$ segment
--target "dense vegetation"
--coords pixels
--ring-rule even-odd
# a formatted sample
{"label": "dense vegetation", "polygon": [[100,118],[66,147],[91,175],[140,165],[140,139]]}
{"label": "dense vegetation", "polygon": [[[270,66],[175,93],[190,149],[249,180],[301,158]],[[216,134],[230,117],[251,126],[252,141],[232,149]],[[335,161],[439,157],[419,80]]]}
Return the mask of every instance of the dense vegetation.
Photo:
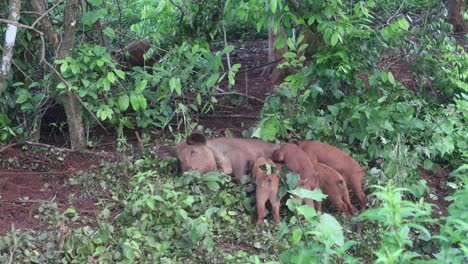
{"label": "dense vegetation", "polygon": [[[293,199],[285,201],[286,211],[280,225],[258,229],[251,220],[255,210],[250,186],[239,186],[228,176],[215,172],[202,176],[194,172],[178,175],[173,161],[160,161],[149,151],[135,161],[112,164],[104,162],[94,170],[75,174],[68,183],[83,190],[82,196],[110,196],[100,202],[101,214],[95,219],[82,218],[72,206],[62,213],[54,203],[42,204],[37,217],[41,223],[41,231],[12,230],[0,239],[0,263],[30,262],[157,263],[188,262],[257,263],[270,261],[292,263],[407,263],[411,262],[466,263],[468,254],[468,161],[468,59],[464,37],[456,39],[452,25],[447,23],[446,5],[437,1],[395,1],[379,0],[357,1],[302,1],[269,0],[267,10],[264,1],[255,0],[247,1],[109,1],[91,0],[79,7],[75,44],[71,56],[56,59],[53,47],[47,47],[45,59],[52,62],[58,73],[41,64],[41,40],[35,31],[24,29],[19,32],[14,52],[15,67],[0,95],[0,143],[39,137],[41,118],[49,107],[70,91],[76,93],[87,109],[82,108],[80,113],[85,127],[97,127],[97,119],[117,134],[119,151],[128,149],[125,131],[139,129],[144,143],[154,142],[150,131],[161,131],[156,137],[179,141],[196,127],[195,113],[210,112],[217,100],[212,93],[231,89],[240,65],[225,66],[221,59],[236,48],[223,42],[224,35],[236,40],[268,38],[268,26],[286,32],[288,39],[279,37],[275,44],[278,49],[288,45],[287,60],[279,66],[294,70],[267,98],[257,126],[243,133],[265,140],[319,139],[339,147],[370,168],[364,181],[370,209],[348,220],[338,214],[317,213],[311,207],[298,205]],[[144,56],[157,59],[155,65],[122,69],[110,53],[139,38],[144,38],[153,44]],[[427,180],[420,175],[422,171],[438,171],[441,167],[450,173],[447,179],[445,199],[451,202],[446,216],[437,216],[427,198],[435,196]],[[52,9],[49,16],[57,31],[61,30],[66,5],[62,3]],[[38,17],[26,11],[19,20],[23,25],[31,25]],[[31,10],[30,3],[23,3],[22,10]],[[85,144],[95,145],[91,134]],[[58,232],[65,225],[71,230]],[[2,35],[7,26],[0,24]],[[8,10],[3,1],[1,10]],[[57,1],[50,1],[50,9]]]}

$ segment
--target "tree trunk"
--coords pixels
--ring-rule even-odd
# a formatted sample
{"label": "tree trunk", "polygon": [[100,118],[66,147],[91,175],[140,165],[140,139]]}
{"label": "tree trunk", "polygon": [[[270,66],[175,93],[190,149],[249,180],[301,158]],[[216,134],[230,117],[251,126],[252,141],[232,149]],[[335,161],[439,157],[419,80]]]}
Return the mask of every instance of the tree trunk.
{"label": "tree trunk", "polygon": [[[275,59],[275,50],[274,45],[275,39],[273,27],[273,16],[270,16],[267,23],[269,24],[267,25],[268,31],[268,61],[266,62],[273,62]],[[276,65],[275,63],[274,65],[270,65],[266,66],[260,75],[265,77],[269,77],[271,74],[273,69]],[[269,0],[265,0],[265,6],[266,12],[269,12],[269,8],[270,8],[269,4]]]}
{"label": "tree trunk", "polygon": [[[68,127],[72,149],[77,150],[82,150],[85,146],[85,137],[83,124],[80,111],[80,104],[74,91],[70,91],[60,95],[60,100],[64,107],[67,118]],[[64,17],[64,28],[63,41],[61,44],[57,53],[57,59],[62,59],[71,55],[74,45],[74,39],[77,21],[76,18],[79,5],[79,0],[67,0]]]}
{"label": "tree trunk", "polygon": [[[40,21],[40,24],[47,38],[53,47],[56,54],[56,59],[62,59],[71,55],[74,45],[74,38],[77,21],[76,20],[77,12],[79,5],[79,0],[67,0],[64,17],[64,31],[62,41],[62,43],[59,43],[58,36],[48,16],[43,17]],[[68,127],[70,136],[71,148],[75,150],[80,150],[84,148],[85,144],[85,137],[83,124],[80,112],[80,104],[74,92],[70,91],[59,96],[59,100],[63,104],[67,118]],[[43,0],[31,0],[31,4],[33,8],[40,16],[46,12],[46,7]]]}
{"label": "tree trunk", "polygon": [[[4,51],[2,58],[2,62],[0,66],[0,95],[5,84],[9,74],[11,66],[11,62],[13,54],[13,48],[15,43],[17,32],[17,26],[12,24],[8,24],[5,36]],[[19,20],[20,12],[20,0],[11,0],[10,5],[10,9],[9,20],[16,22]]]}
{"label": "tree trunk", "polygon": [[453,25],[453,28],[454,32],[461,32],[465,30],[466,28],[466,24],[463,19],[462,17],[462,13],[464,12],[466,5],[466,1],[464,0],[448,0],[448,13],[447,22]]}

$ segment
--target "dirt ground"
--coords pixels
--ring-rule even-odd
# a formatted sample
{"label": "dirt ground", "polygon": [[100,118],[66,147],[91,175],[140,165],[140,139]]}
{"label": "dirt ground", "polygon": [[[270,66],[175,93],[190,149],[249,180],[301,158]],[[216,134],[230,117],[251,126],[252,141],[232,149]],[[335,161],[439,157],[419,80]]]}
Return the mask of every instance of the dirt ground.
{"label": "dirt ground", "polygon": [[[91,165],[98,162],[96,157],[78,154],[72,154],[60,156],[34,148],[34,152],[29,148],[25,150],[16,147],[12,147],[0,153],[0,235],[3,235],[13,227],[20,228],[43,229],[34,217],[38,213],[38,209],[43,202],[55,202],[61,210],[66,210],[69,206],[74,206],[80,215],[92,217],[100,213],[95,206],[97,199],[79,199],[78,191],[66,184],[69,176],[78,171],[85,171],[90,169]],[[261,76],[262,68],[256,70],[244,72],[237,75],[234,90],[256,98],[242,101],[234,105],[232,96],[218,97],[219,101],[213,113],[198,116],[201,125],[212,130],[216,134],[224,134],[226,129],[239,136],[243,130],[255,124],[263,103],[262,102],[273,88],[269,78]],[[266,41],[253,41],[236,44],[237,48],[231,57],[231,64],[242,63],[241,71],[258,66],[267,62]],[[436,215],[446,215],[448,203],[443,199],[444,193],[444,184],[447,173],[441,169],[438,173],[422,172],[422,176],[428,181],[429,187],[434,189],[437,199],[427,198],[439,207],[436,211]],[[110,136],[101,145],[101,149],[108,151],[115,151],[115,140]],[[44,143],[60,146],[64,144],[63,138],[49,137],[42,138]],[[407,74],[393,74],[404,81],[408,78]],[[69,202],[69,197],[75,195],[73,202]],[[224,83],[221,88],[226,88],[228,84]]]}

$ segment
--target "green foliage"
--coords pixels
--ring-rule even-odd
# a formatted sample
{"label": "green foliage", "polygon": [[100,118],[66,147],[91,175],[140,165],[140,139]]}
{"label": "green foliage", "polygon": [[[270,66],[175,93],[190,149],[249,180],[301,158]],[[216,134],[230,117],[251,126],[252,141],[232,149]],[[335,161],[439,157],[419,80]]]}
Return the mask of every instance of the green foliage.
{"label": "green foliage", "polygon": [[411,233],[417,230],[420,234],[419,239],[423,239],[431,236],[431,235],[426,225],[435,221],[431,219],[432,208],[430,204],[426,204],[422,199],[417,203],[406,201],[402,198],[402,188],[395,188],[391,183],[385,187],[374,186],[378,190],[372,194],[382,203],[379,207],[366,210],[360,215],[360,219],[376,221],[382,224],[382,230],[376,231],[377,234],[382,234],[380,249],[374,253],[377,258],[376,263],[395,263],[413,261],[421,256],[414,251],[413,247],[415,243]]}
{"label": "green foliage", "polygon": [[[354,263],[358,260],[349,255],[345,252],[356,242],[352,241],[345,241],[344,230],[338,221],[332,216],[328,214],[317,214],[314,208],[307,205],[299,205],[295,199],[289,199],[286,204],[291,211],[297,215],[290,218],[289,224],[282,223],[279,232],[277,238],[287,237],[290,245],[280,256],[281,262],[288,263],[334,263],[339,262],[350,263]],[[313,198],[319,201],[323,198],[323,195],[309,193],[302,191],[296,191],[295,194],[302,198]]]}
{"label": "green foliage", "polygon": [[466,262],[468,254],[468,242],[465,240],[468,235],[468,218],[467,214],[468,206],[468,202],[466,198],[468,195],[468,165],[464,164],[450,174],[458,181],[459,181],[460,187],[454,194],[446,198],[448,200],[453,202],[448,208],[448,212],[449,214],[440,225],[440,235],[433,237],[440,245],[440,252],[433,255],[438,259],[443,262],[459,263]]}

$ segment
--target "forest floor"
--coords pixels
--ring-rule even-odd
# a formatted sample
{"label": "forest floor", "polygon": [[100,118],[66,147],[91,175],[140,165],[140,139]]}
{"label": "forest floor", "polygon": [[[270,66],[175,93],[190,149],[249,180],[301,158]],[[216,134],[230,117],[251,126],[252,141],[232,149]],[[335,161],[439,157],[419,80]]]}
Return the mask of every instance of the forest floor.
{"label": "forest floor", "polygon": [[[68,178],[76,172],[91,170],[93,165],[97,165],[100,161],[94,156],[75,153],[55,153],[50,150],[45,150],[34,147],[12,147],[0,152],[0,236],[13,228],[18,229],[28,228],[38,230],[47,228],[47,224],[41,222],[34,217],[39,212],[41,204],[45,202],[55,202],[61,212],[71,206],[75,207],[80,216],[92,218],[97,216],[100,212],[95,205],[99,198],[85,199],[80,199],[80,190],[68,184]],[[243,130],[255,125],[267,94],[273,90],[273,85],[268,77],[261,76],[262,68],[256,70],[243,72],[237,75],[234,90],[248,96],[227,96],[219,97],[213,113],[198,116],[200,123],[205,129],[209,128],[216,134],[224,135],[227,129],[238,137]],[[231,57],[231,64],[242,63],[241,71],[254,68],[267,62],[267,56],[266,41],[248,41],[236,44],[236,49]],[[445,180],[447,173],[441,168],[437,173],[422,171],[421,176],[426,180],[434,195],[426,201],[436,204],[435,215],[446,215],[448,203],[444,200]],[[107,137],[96,150],[116,152],[116,137]],[[403,72],[404,67],[395,67],[394,76],[405,84],[411,76],[408,72]],[[43,143],[59,146],[64,139],[56,141],[56,137],[45,137]]]}

